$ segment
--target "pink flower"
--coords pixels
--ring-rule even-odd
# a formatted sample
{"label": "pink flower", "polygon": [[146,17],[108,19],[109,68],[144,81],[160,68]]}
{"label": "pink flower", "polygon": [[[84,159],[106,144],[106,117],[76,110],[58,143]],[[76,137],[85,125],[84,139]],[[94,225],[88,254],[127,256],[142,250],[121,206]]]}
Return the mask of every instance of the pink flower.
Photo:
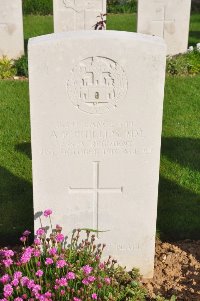
{"label": "pink flower", "polygon": [[58,231],[62,231],[62,227],[61,226],[57,224],[56,227],[57,232]]}
{"label": "pink flower", "polygon": [[48,265],[54,264],[52,263],[54,262],[52,258],[46,258],[45,264]]}
{"label": "pink flower", "polygon": [[34,288],[35,285],[34,280],[28,280],[27,287],[30,289]]}
{"label": "pink flower", "polygon": [[22,297],[23,299],[27,299],[28,298],[27,294],[23,294]]}
{"label": "pink flower", "polygon": [[40,250],[36,249],[34,249],[33,254],[34,257],[40,257],[41,254]]}
{"label": "pink flower", "polygon": [[67,276],[67,279],[71,280],[75,279],[76,276],[75,273],[71,272],[68,272],[66,278]]}
{"label": "pink flower", "polygon": [[27,238],[26,236],[22,236],[21,238],[20,236],[20,241],[22,242],[26,242]]}
{"label": "pink flower", "polygon": [[67,284],[67,279],[63,277],[60,279],[56,279],[56,284],[60,286],[67,286],[68,282]]}
{"label": "pink flower", "polygon": [[40,267],[41,266],[41,262],[38,261],[36,265],[38,266],[36,267]]}
{"label": "pink flower", "polygon": [[55,238],[56,238],[56,241],[60,243],[64,241],[64,235],[60,233],[58,233]]}
{"label": "pink flower", "polygon": [[14,252],[11,250],[3,250],[3,255],[7,258],[13,257],[14,256]]}
{"label": "pink flower", "polygon": [[23,287],[27,285],[29,281],[29,278],[27,277],[22,277],[20,281],[20,282]]}
{"label": "pink flower", "polygon": [[43,215],[46,217],[48,217],[52,214],[52,210],[50,209],[46,209],[48,210],[45,210]]}
{"label": "pink flower", "polygon": [[80,298],[75,297],[74,296],[73,301],[82,301]]}
{"label": "pink flower", "polygon": [[65,290],[61,290],[60,292],[62,296],[65,295]]}
{"label": "pink flower", "polygon": [[85,285],[89,285],[89,282],[86,278],[82,280],[82,283]]}
{"label": "pink flower", "polygon": [[13,264],[13,260],[11,259],[4,259],[6,260],[2,260],[2,261],[5,266],[5,267],[9,267]]}
{"label": "pink flower", "polygon": [[11,283],[14,287],[18,286],[19,282],[20,281],[16,278],[15,277]]}
{"label": "pink flower", "polygon": [[55,247],[51,247],[53,248],[50,248],[48,252],[49,252],[49,254],[53,256],[57,254],[57,249]]}
{"label": "pink flower", "polygon": [[29,247],[25,249],[23,254],[22,255],[20,260],[22,264],[23,263],[24,264],[30,261],[32,255],[33,249],[30,247]]}
{"label": "pink flower", "polygon": [[34,274],[38,277],[42,277],[43,275],[43,271],[41,270],[39,270]]}
{"label": "pink flower", "polygon": [[95,293],[93,293],[91,297],[92,297],[93,300],[97,300],[97,294]]}
{"label": "pink flower", "polygon": [[93,282],[97,279],[93,276],[90,276],[86,279],[91,283]]}
{"label": "pink flower", "polygon": [[4,291],[3,289],[4,293],[4,297],[7,298],[11,296],[13,292],[13,289],[11,285],[9,284],[8,284],[4,286]]}
{"label": "pink flower", "polygon": [[36,245],[40,245],[41,243],[40,239],[36,238],[34,241],[35,246]]}
{"label": "pink flower", "polygon": [[107,283],[105,284],[110,284],[111,282],[110,278],[106,277],[105,279],[104,277],[104,281]]}
{"label": "pink flower", "polygon": [[45,234],[45,230],[43,228],[39,228],[36,232],[37,235],[39,236],[43,236]]}
{"label": "pink flower", "polygon": [[18,279],[22,277],[22,272],[20,271],[16,271],[14,274],[14,278],[17,278]]}
{"label": "pink flower", "polygon": [[100,263],[98,267],[99,267],[99,269],[103,270],[105,266],[105,264],[104,263]]}
{"label": "pink flower", "polygon": [[28,230],[26,230],[25,232],[24,230],[23,236],[28,236],[32,233]]}
{"label": "pink flower", "polygon": [[88,265],[84,266],[83,265],[82,269],[85,274],[88,275],[92,272],[93,268]]}
{"label": "pink flower", "polygon": [[45,295],[45,297],[50,298],[52,297],[52,293],[50,292],[46,292]]}
{"label": "pink flower", "polygon": [[61,259],[62,260],[58,260],[56,264],[57,269],[58,268],[62,268],[67,265],[66,261]]}
{"label": "pink flower", "polygon": [[34,284],[32,287],[32,291],[35,295],[38,294],[38,291],[41,291],[41,286],[37,284]]}
{"label": "pink flower", "polygon": [[3,284],[5,284],[9,282],[10,278],[11,277],[7,274],[4,275],[0,278],[0,282]]}
{"label": "pink flower", "polygon": [[13,300],[15,301],[23,301],[23,299],[19,297],[18,297]]}

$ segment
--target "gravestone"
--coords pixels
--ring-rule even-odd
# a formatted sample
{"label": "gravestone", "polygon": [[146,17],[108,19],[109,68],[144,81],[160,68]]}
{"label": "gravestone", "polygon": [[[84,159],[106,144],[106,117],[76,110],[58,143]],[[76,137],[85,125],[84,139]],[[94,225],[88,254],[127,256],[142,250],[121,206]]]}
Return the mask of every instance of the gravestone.
{"label": "gravestone", "polygon": [[106,0],[53,0],[54,14],[54,32],[74,31],[77,30],[93,30],[95,24],[101,19],[96,17],[102,13],[105,14],[106,12]]}
{"label": "gravestone", "polygon": [[146,34],[155,35],[162,37],[165,41],[167,45],[167,55],[173,55],[186,52],[188,47],[189,26],[190,20],[191,0],[138,0],[138,19],[137,32]]}
{"label": "gravestone", "polygon": [[23,29],[22,6],[22,0],[0,0],[0,57],[6,56],[9,58],[14,59],[20,57],[24,54],[24,44]]}
{"label": "gravestone", "polygon": [[[31,39],[29,43],[29,61],[33,170],[34,208],[35,214],[49,207],[54,210],[53,222],[61,224],[68,235],[74,228],[91,228],[99,231],[98,240],[107,244],[106,250],[128,268],[139,267],[144,277],[151,277],[153,272],[155,240],[160,151],[166,54],[166,46],[161,38],[131,33],[111,31],[83,31],[54,34]],[[35,228],[40,226],[39,219],[35,219]]]}

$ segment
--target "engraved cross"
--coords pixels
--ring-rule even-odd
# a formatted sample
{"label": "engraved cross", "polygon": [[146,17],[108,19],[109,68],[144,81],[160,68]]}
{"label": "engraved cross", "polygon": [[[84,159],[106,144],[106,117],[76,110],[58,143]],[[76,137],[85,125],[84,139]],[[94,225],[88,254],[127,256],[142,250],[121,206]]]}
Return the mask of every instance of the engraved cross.
{"label": "engraved cross", "polygon": [[165,25],[168,23],[175,23],[175,19],[171,19],[169,18],[168,20],[167,15],[167,9],[165,5],[164,7],[164,11],[163,18],[159,20],[153,20],[153,22],[161,22],[162,24],[162,37],[165,38]]}
{"label": "engraved cross", "polygon": [[[100,187],[99,182],[99,166],[100,162],[96,161],[94,162],[93,163],[93,187],[85,188],[73,188],[69,187],[69,193],[74,194],[78,194],[82,193],[89,194],[93,194],[93,227],[95,230],[99,231],[99,214],[98,216],[99,210],[99,194],[102,193],[123,193],[123,187],[117,188],[104,188]],[[98,232],[97,233],[97,238],[98,236]]]}

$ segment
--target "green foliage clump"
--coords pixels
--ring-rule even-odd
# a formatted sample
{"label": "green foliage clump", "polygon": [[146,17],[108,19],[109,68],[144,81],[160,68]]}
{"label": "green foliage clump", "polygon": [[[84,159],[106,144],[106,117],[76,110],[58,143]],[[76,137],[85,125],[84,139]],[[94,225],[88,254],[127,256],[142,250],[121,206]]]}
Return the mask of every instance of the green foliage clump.
{"label": "green foliage clump", "polygon": [[136,12],[137,10],[137,1],[135,0],[108,0],[107,3],[107,12],[110,13],[129,13]]}
{"label": "green foliage clump", "polygon": [[16,72],[17,74],[16,69],[14,65],[14,62],[6,57],[4,55],[4,57],[0,59],[0,79],[8,79],[13,78],[16,74]]}
{"label": "green foliage clump", "polygon": [[26,15],[30,14],[39,15],[46,15],[53,14],[53,0],[24,0],[23,3],[23,13]]}
{"label": "green foliage clump", "polygon": [[17,71],[17,75],[19,76],[23,76],[28,77],[28,59],[27,55],[23,55],[22,57],[17,60],[15,60],[14,65]]}
{"label": "green foliage clump", "polygon": [[200,52],[198,49],[194,49],[193,51],[182,54],[176,55],[178,56],[169,57],[167,61],[167,73],[170,75],[180,75],[184,76],[191,75],[195,75],[200,74]]}

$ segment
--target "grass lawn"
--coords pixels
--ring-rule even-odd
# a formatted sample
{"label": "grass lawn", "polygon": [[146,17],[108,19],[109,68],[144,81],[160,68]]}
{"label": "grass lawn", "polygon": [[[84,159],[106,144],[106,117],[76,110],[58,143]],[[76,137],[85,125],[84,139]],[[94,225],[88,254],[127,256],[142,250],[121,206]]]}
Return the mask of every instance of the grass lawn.
{"label": "grass lawn", "polygon": [[[35,36],[40,35],[51,33],[53,32],[53,20],[52,16],[24,16],[24,32],[26,44],[28,39]],[[121,14],[117,15],[109,14],[107,20],[107,29],[112,30],[135,31],[136,31],[137,25],[136,14]],[[200,14],[195,14],[191,16],[190,33],[189,41],[189,45],[196,45],[200,40]]]}
{"label": "grass lawn", "polygon": [[[162,239],[175,240],[186,238],[200,238],[200,122],[200,76],[193,77],[168,77],[166,83],[162,145],[159,194],[158,215],[157,229]],[[30,130],[28,86],[28,81],[0,81],[0,244],[16,243],[16,239],[23,230],[27,228],[33,230],[33,214],[32,209],[33,205],[31,167]],[[52,16],[26,16],[24,19],[25,39],[39,35],[53,32]],[[136,25],[135,15],[108,15],[108,29],[126,30],[133,31]],[[200,22],[200,15],[193,15],[191,25],[190,44],[200,42],[200,33],[198,29]]]}

